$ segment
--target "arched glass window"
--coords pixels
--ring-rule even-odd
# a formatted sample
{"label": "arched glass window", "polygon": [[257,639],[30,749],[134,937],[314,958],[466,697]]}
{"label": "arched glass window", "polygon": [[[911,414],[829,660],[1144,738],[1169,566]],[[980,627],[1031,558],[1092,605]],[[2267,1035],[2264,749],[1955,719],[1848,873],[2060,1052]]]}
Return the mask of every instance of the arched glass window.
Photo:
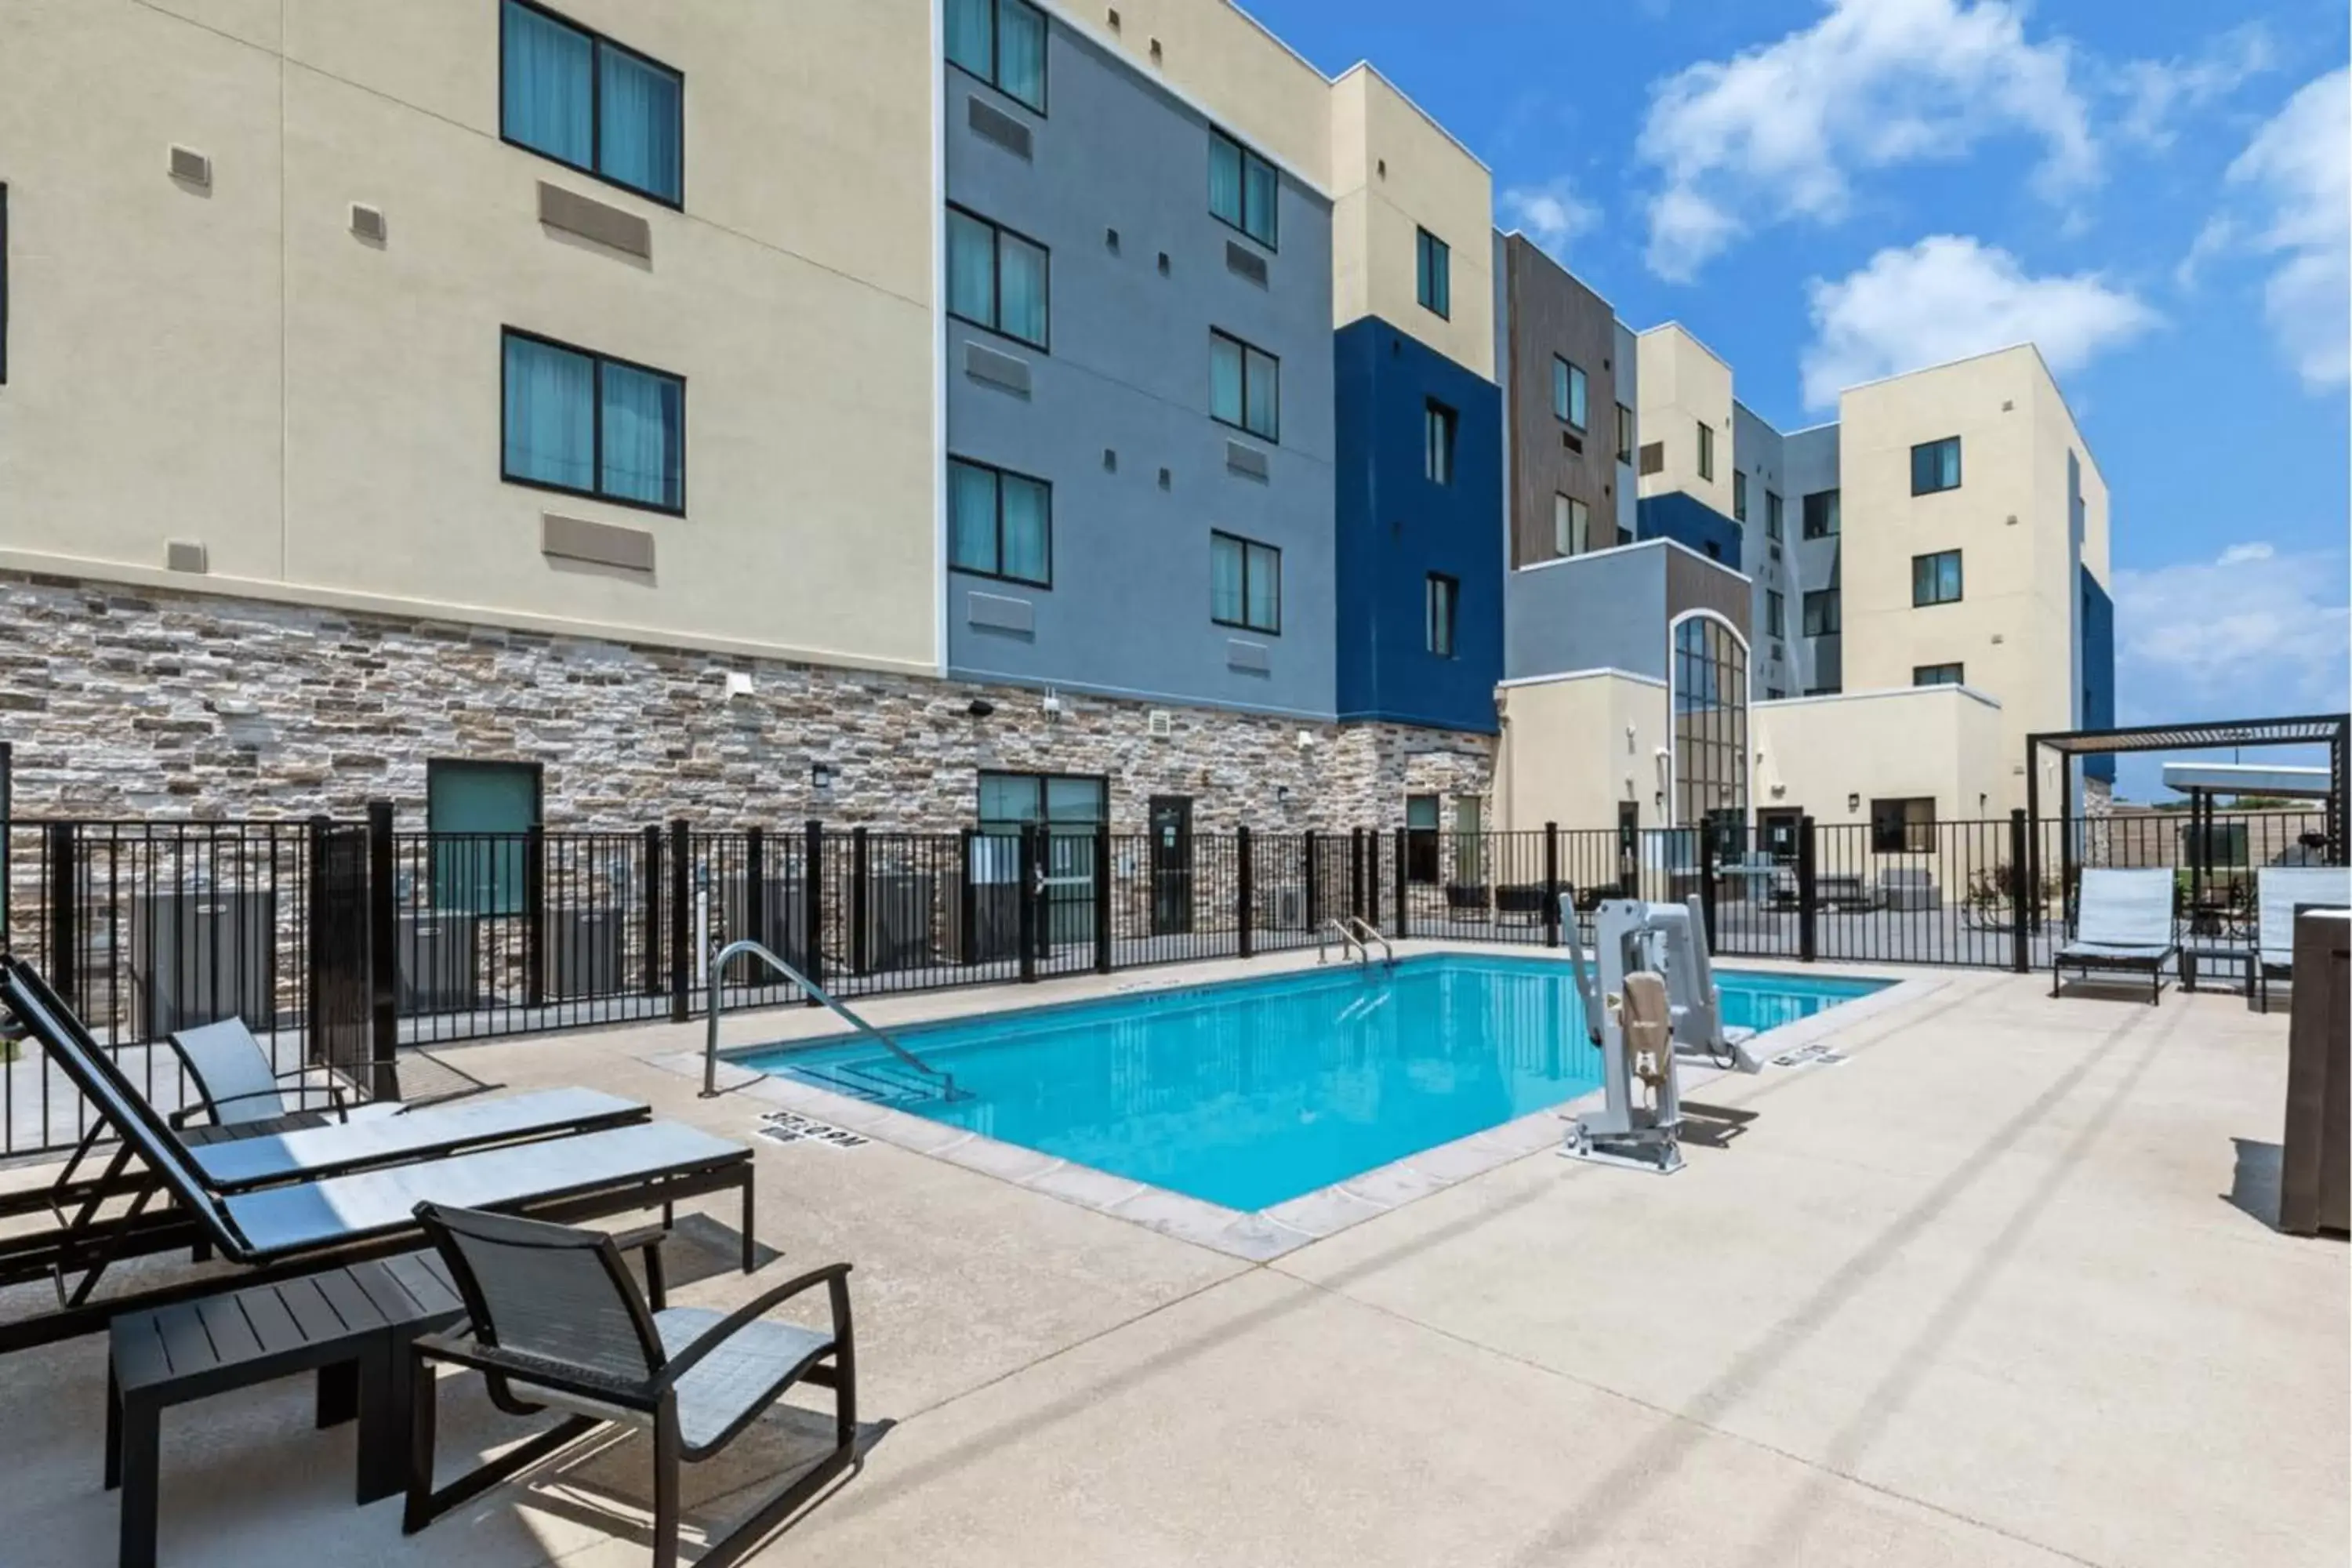
{"label": "arched glass window", "polygon": [[1714,826],[1719,830],[1718,846],[1732,853],[1743,848],[1748,800],[1747,731],[1748,685],[1746,647],[1727,623],[1696,615],[1678,623],[1674,630],[1672,697],[1675,726],[1675,823],[1681,826]]}

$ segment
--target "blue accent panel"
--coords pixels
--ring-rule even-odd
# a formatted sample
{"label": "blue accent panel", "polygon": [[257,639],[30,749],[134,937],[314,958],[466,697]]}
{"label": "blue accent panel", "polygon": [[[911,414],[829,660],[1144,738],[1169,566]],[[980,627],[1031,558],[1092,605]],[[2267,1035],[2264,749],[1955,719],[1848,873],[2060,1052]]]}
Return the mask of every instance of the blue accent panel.
{"label": "blue accent panel", "polygon": [[[1742,531],[1739,524],[1686,492],[1676,491],[1641,499],[1637,506],[1637,539],[1670,538],[1737,571],[1741,563]],[[1760,493],[1754,506],[1762,507]]]}
{"label": "blue accent panel", "polygon": [[[1501,398],[1498,387],[1376,317],[1366,317],[1335,333],[1338,702],[1339,716],[1489,733],[1496,731],[1494,690],[1503,675],[1505,569],[1501,468]],[[1429,652],[1425,629],[1426,582],[1431,573],[1448,574],[1460,583],[1454,656],[1445,658]],[[1425,475],[1425,418],[1431,399],[1455,411],[1453,483],[1435,484]]]}
{"label": "blue accent panel", "polygon": [[[2084,686],[2081,726],[2092,729],[2112,727],[2115,722],[2115,676],[2114,611],[2111,598],[2096,579],[2084,570],[2079,573],[2081,614],[2078,628],[2081,668]],[[2116,776],[2116,758],[2112,755],[2093,755],[2083,760],[2083,776],[2113,782]]]}

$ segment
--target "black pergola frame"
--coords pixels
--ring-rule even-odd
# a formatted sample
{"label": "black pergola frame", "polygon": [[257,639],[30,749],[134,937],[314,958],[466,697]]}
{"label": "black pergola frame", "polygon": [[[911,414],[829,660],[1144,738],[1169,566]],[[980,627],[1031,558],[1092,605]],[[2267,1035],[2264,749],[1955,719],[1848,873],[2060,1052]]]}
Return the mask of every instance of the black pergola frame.
{"label": "black pergola frame", "polygon": [[[2039,752],[2045,746],[2062,754],[2060,797],[2062,888],[2072,875],[2074,852],[2073,784],[2075,756],[2318,744],[2328,747],[2329,785],[2323,808],[2328,863],[2346,864],[2347,773],[2352,773],[2352,712],[2226,721],[2199,721],[2130,727],[2031,733],[2026,740],[2027,822],[2039,823]],[[2039,888],[2042,874],[2040,833],[2029,833],[2030,886]],[[2192,826],[2198,822],[2200,795],[2206,796],[2206,814],[2210,818],[2210,792],[2191,792]],[[2210,852],[2207,835],[2200,838],[2200,855]]]}

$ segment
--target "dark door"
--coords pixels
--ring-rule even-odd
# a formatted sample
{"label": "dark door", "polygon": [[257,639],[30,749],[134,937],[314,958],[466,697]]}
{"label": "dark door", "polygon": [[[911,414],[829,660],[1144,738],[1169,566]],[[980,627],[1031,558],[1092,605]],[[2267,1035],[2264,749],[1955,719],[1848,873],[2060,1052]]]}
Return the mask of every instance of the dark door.
{"label": "dark door", "polygon": [[1407,846],[1407,879],[1414,883],[1433,884],[1438,881],[1441,808],[1439,797],[1433,795],[1408,795],[1406,805]]}
{"label": "dark door", "polygon": [[1775,808],[1759,813],[1759,830],[1762,849],[1775,860],[1786,864],[1793,864],[1798,857],[1798,840],[1802,816],[1801,809],[1793,808]]}
{"label": "dark door", "polygon": [[1192,798],[1183,796],[1154,795],[1150,802],[1150,861],[1152,893],[1152,931],[1155,935],[1189,933],[1192,928]]}
{"label": "dark door", "polygon": [[1638,802],[1619,802],[1617,828],[1618,887],[1619,897],[1634,897],[1638,885],[1639,859],[1639,812]]}

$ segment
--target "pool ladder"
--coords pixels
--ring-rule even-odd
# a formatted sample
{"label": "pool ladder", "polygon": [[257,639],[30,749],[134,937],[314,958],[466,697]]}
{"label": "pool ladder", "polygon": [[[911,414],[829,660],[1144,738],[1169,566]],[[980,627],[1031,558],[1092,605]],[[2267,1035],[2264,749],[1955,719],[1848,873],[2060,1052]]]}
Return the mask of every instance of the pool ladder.
{"label": "pool ladder", "polygon": [[721,948],[708,966],[707,1031],[702,1098],[714,1098],[719,1092],[716,1081],[722,1007],[721,977],[729,963],[740,955],[755,958],[800,988],[805,994],[850,1024],[859,1034],[880,1044],[929,1084],[937,1086],[938,1098],[948,1102],[970,1098],[970,1092],[958,1089],[951,1075],[927,1063],[837,1000],[792,964],[756,941],[739,940]]}
{"label": "pool ladder", "polygon": [[1360,966],[1368,967],[1370,962],[1370,942],[1378,942],[1383,950],[1385,967],[1393,968],[1396,961],[1392,944],[1378,928],[1360,917],[1350,915],[1328,920],[1318,933],[1318,964],[1328,962],[1329,947],[1335,938],[1340,945],[1343,957],[1350,952],[1357,953]]}

